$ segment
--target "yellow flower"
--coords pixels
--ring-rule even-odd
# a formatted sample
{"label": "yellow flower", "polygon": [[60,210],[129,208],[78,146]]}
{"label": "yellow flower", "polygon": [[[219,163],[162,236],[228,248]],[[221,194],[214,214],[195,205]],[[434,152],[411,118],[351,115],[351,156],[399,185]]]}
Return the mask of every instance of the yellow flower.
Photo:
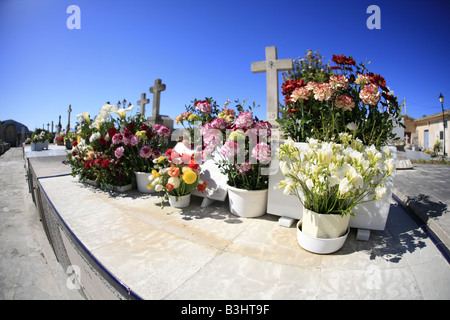
{"label": "yellow flower", "polygon": [[160,174],[157,170],[153,169],[152,172],[153,177],[156,178],[160,177]]}
{"label": "yellow flower", "polygon": [[188,184],[192,184],[197,180],[197,176],[194,171],[188,170],[190,171],[187,171],[183,174],[182,179]]}
{"label": "yellow flower", "polygon": [[190,122],[193,122],[197,120],[199,120],[199,116],[195,114],[191,114],[188,118],[189,123]]}
{"label": "yellow flower", "polygon": [[162,163],[165,159],[165,156],[160,156],[157,160],[158,163]]}
{"label": "yellow flower", "polygon": [[147,138],[146,131],[138,131],[136,134],[139,138],[140,141],[145,141]]}

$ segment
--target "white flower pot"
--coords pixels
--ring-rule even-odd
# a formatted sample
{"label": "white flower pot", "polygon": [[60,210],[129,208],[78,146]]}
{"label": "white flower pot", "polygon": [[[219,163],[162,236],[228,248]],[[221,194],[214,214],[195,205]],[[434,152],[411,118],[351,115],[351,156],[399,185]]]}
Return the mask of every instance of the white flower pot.
{"label": "white flower pot", "polygon": [[345,234],[349,226],[350,215],[343,216],[334,214],[320,214],[308,209],[303,208],[303,233],[309,236],[317,238],[336,238],[340,237]]}
{"label": "white flower pot", "polygon": [[30,147],[31,145],[31,151],[36,151],[36,143],[32,142],[31,143]]}
{"label": "white flower pot", "polygon": [[336,238],[319,238],[313,237],[308,235],[303,232],[302,220],[299,220],[297,224],[297,240],[299,245],[304,249],[313,253],[322,254],[327,254],[335,252],[342,248],[345,242],[349,232],[350,228],[348,228],[344,235]]}
{"label": "white flower pot", "polygon": [[137,187],[138,191],[142,192],[143,193],[155,193],[157,192],[153,189],[148,189],[147,186],[150,182],[148,179],[151,173],[143,172],[134,172],[135,174]]}
{"label": "white flower pot", "polygon": [[189,195],[180,196],[176,196],[168,195],[169,199],[169,203],[172,207],[179,208],[183,208],[189,206],[191,194],[187,194]]}
{"label": "white flower pot", "polygon": [[106,185],[106,189],[109,190],[117,192],[125,192],[129,191],[133,189],[133,185],[131,183],[123,186],[112,186]]}
{"label": "white flower pot", "polygon": [[43,147],[43,142],[37,142],[35,147],[35,151],[42,151]]}
{"label": "white flower pot", "polygon": [[268,190],[249,190],[239,189],[234,187],[228,186],[228,192],[230,212],[234,215],[247,218],[252,218],[261,216],[265,214],[267,210],[267,200]]}

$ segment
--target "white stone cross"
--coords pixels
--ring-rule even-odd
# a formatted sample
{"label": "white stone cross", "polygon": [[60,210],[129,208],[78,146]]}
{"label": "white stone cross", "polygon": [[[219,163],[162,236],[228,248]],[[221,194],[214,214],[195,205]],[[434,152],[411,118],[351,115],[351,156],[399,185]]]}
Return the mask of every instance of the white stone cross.
{"label": "white stone cross", "polygon": [[154,94],[153,95],[153,111],[152,118],[156,118],[155,119],[160,117],[159,111],[160,107],[160,93],[166,89],[166,85],[161,83],[161,79],[156,79],[154,85],[155,86],[150,87],[149,91]]}
{"label": "white stone cross", "polygon": [[283,59],[277,60],[277,51],[275,45],[270,47],[266,47],[266,61],[253,62],[251,65],[251,71],[254,73],[259,73],[266,72],[267,96],[267,121],[273,124],[276,124],[276,119],[278,119],[279,92],[278,79],[278,71],[284,71],[293,69],[293,63],[292,59]]}
{"label": "white stone cross", "polygon": [[141,100],[137,101],[137,104],[140,105],[140,114],[143,116],[145,116],[145,105],[149,103],[149,99],[146,99],[146,95],[147,94],[143,93],[141,95]]}
{"label": "white stone cross", "polygon": [[67,134],[70,130],[70,116],[72,109],[71,110],[71,105],[69,105],[68,114],[68,123],[66,129],[66,136]]}

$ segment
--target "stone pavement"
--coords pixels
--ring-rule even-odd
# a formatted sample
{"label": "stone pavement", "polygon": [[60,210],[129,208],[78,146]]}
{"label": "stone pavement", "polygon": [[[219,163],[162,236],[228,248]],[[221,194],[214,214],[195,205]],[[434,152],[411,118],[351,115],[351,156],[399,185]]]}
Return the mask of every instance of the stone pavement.
{"label": "stone pavement", "polygon": [[[296,244],[295,228],[284,228],[277,225],[277,217],[268,214],[262,218],[246,220],[230,216],[219,204],[199,210],[196,202],[190,209],[165,215],[144,211],[132,211],[130,205],[145,201],[145,196],[136,197],[110,198],[99,191],[95,195],[119,208],[114,214],[120,219],[122,215],[130,223],[136,221],[141,229],[130,228],[136,235],[128,236],[115,232],[95,233],[88,213],[72,221],[80,227],[88,223],[89,228],[78,228],[79,232],[102,260],[132,288],[137,288],[143,280],[157,283],[158,291],[146,286],[139,288],[142,298],[165,299],[361,299],[450,299],[450,265],[428,236],[398,204],[392,203],[385,231],[372,231],[369,241],[356,241],[356,231],[352,230],[343,248],[335,254],[321,256],[306,252]],[[48,242],[28,191],[21,148],[13,148],[0,158],[0,299],[82,299],[75,290],[69,290],[66,285],[67,275],[56,260]],[[113,255],[120,255],[123,246],[131,255],[129,261],[122,259],[120,264],[114,265]],[[399,189],[407,182],[410,172],[398,172],[399,182]],[[139,271],[152,272],[152,279],[134,279]],[[49,192],[59,192],[50,179],[44,179]],[[160,268],[145,270],[150,264],[141,262],[146,260],[155,262]],[[194,248],[199,247],[212,256],[208,259],[199,251],[192,251],[189,244]],[[137,252],[136,241],[150,244]],[[65,202],[55,201],[56,208],[66,208]],[[183,259],[179,257],[192,254],[200,259]],[[68,186],[74,183],[66,177],[60,177]],[[123,265],[129,262],[133,264],[133,273]],[[121,205],[128,207],[130,211],[119,210]],[[110,228],[111,224],[103,224],[103,228]],[[154,244],[153,238],[162,240]]]}
{"label": "stone pavement", "polygon": [[394,194],[403,205],[410,209],[436,238],[438,242],[447,253],[450,248],[450,165],[417,164],[413,164],[413,169],[403,170],[397,170],[394,187]]}
{"label": "stone pavement", "polygon": [[0,157],[0,300],[71,299],[82,299],[77,290],[68,290],[66,284],[67,276],[57,260],[44,232],[42,224],[39,220],[39,216],[28,189],[22,148],[12,148]]}

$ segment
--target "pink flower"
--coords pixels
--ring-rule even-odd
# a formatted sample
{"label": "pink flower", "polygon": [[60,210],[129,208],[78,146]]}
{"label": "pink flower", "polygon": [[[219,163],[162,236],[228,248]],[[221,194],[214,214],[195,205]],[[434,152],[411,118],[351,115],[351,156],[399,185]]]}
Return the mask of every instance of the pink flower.
{"label": "pink flower", "polygon": [[248,162],[246,162],[240,165],[236,164],[235,163],[235,168],[242,174],[247,172],[251,170],[252,166],[252,164]]}
{"label": "pink flower", "polygon": [[236,142],[229,140],[228,139],[222,147],[221,146],[220,152],[224,157],[228,158],[232,158],[238,154],[240,150],[239,146]]}
{"label": "pink flower", "polygon": [[115,145],[117,145],[121,143],[123,138],[122,134],[118,133],[116,133],[112,138],[112,143]]}
{"label": "pink flower", "polygon": [[114,153],[117,159],[120,159],[124,152],[124,148],[125,147],[121,146],[117,148]]}
{"label": "pink flower", "polygon": [[141,158],[143,158],[147,159],[151,156],[153,151],[152,148],[146,145],[145,145],[140,149],[139,154]]}
{"label": "pink flower", "polygon": [[227,124],[225,119],[221,118],[216,118],[218,119],[214,119],[211,123],[211,128],[213,129],[217,129],[222,130],[226,129]]}
{"label": "pink flower", "polygon": [[253,124],[254,123],[253,116],[249,111],[245,111],[247,112],[240,113],[237,118],[235,123],[236,129],[243,129],[250,128]]}
{"label": "pink flower", "polygon": [[250,141],[255,141],[253,142],[260,141],[266,141],[270,138],[271,134],[271,129],[272,125],[269,122],[265,121],[261,121],[256,123],[255,123],[253,127],[245,132],[245,135],[249,137]]}
{"label": "pink flower", "polygon": [[208,130],[212,129],[211,124],[212,123],[207,123],[205,124],[201,127],[200,132],[201,136],[203,136],[203,137],[211,133],[208,132]]}
{"label": "pink flower", "polygon": [[151,153],[152,159],[156,159],[160,157],[161,156],[161,152],[158,150],[153,150],[152,155]]}
{"label": "pink flower", "polygon": [[139,143],[139,137],[136,135],[132,135],[130,139],[130,145],[134,147],[135,146]]}
{"label": "pink flower", "polygon": [[154,124],[153,127],[154,131],[159,135],[157,136],[169,138],[170,136],[170,129],[167,127],[163,125],[159,124]]}
{"label": "pink flower", "polygon": [[334,103],[335,107],[341,109],[342,109],[345,111],[353,111],[351,110],[355,107],[355,103],[352,98],[346,95],[341,95],[337,97]]}
{"label": "pink flower", "polygon": [[196,109],[203,113],[208,113],[212,111],[212,105],[206,100],[202,100],[204,101],[196,101],[194,105]]}
{"label": "pink flower", "polygon": [[369,105],[373,105],[373,106],[377,105],[380,99],[381,93],[378,89],[378,85],[372,83],[368,85],[364,86],[360,92],[359,96],[364,104]]}
{"label": "pink flower", "polygon": [[208,134],[204,139],[204,145],[212,150],[213,150],[222,143],[223,138],[221,134],[217,134],[213,133],[212,134]]}
{"label": "pink flower", "polygon": [[331,97],[333,93],[332,86],[328,83],[320,83],[315,87],[313,91],[314,95],[314,98],[319,101],[329,100]]}
{"label": "pink flower", "polygon": [[292,93],[290,99],[292,102],[296,102],[299,99],[303,100],[307,100],[310,98],[313,89],[312,89],[308,87],[304,86],[302,87],[296,88]]}
{"label": "pink flower", "polygon": [[252,150],[251,156],[257,160],[263,163],[268,163],[270,160],[271,153],[271,149],[269,145],[268,144],[264,142],[259,142]]}

